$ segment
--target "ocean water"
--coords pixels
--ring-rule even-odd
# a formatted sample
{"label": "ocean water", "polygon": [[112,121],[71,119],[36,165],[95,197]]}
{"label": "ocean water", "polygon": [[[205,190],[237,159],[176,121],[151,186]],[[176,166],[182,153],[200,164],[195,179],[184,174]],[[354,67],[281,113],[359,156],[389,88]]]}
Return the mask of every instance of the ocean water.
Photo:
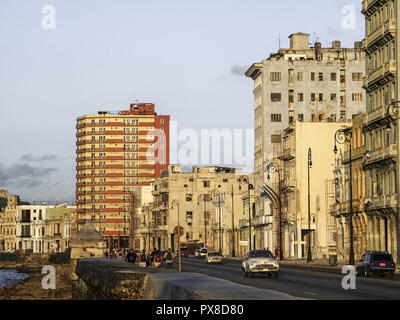
{"label": "ocean water", "polygon": [[13,269],[10,270],[0,270],[0,288],[1,288],[8,285],[16,284],[18,283],[30,275],[24,273],[20,273]]}

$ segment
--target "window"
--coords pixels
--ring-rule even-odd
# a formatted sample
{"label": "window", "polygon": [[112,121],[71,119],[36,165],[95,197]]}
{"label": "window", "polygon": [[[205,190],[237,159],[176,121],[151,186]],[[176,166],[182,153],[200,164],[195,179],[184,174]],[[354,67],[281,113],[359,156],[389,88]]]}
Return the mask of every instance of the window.
{"label": "window", "polygon": [[281,122],[281,114],[271,114],[271,122]]}
{"label": "window", "polygon": [[193,218],[193,212],[188,211],[187,213],[186,211],[186,220],[188,220]]}
{"label": "window", "polygon": [[323,100],[323,95],[321,92],[319,95],[319,101],[322,102]]}
{"label": "window", "polygon": [[311,81],[315,81],[315,72],[311,72]]}
{"label": "window", "polygon": [[303,81],[303,72],[298,72],[297,75],[297,81]]}
{"label": "window", "polygon": [[311,95],[311,101],[314,102],[316,101],[316,95],[317,94],[313,93]]}
{"label": "window", "polygon": [[281,81],[281,72],[271,72],[270,76],[270,80],[273,81]]}
{"label": "window", "polygon": [[210,187],[210,181],[203,181],[203,187],[208,188]]}
{"label": "window", "polygon": [[281,93],[271,93],[271,101],[274,102],[280,102],[281,100]]}
{"label": "window", "polygon": [[303,114],[299,114],[298,117],[298,121],[303,122],[304,122],[304,115]]}
{"label": "window", "polygon": [[337,74],[335,73],[331,73],[331,81],[336,81],[337,79]]}
{"label": "window", "polygon": [[352,101],[355,102],[361,102],[363,100],[362,97],[362,93],[353,93],[352,96]]}
{"label": "window", "polygon": [[293,69],[289,69],[289,75],[288,73],[289,79],[289,83],[293,83],[294,81],[294,71]]}
{"label": "window", "polygon": [[355,81],[362,81],[362,73],[352,73],[352,80]]}
{"label": "window", "polygon": [[277,134],[273,134],[275,135],[271,135],[271,143],[281,143],[281,135]]}
{"label": "window", "polygon": [[289,103],[294,103],[294,92],[293,90],[289,90],[289,95],[288,97]]}
{"label": "window", "polygon": [[304,100],[304,94],[302,93],[298,93],[297,97],[299,98],[297,99],[299,102],[303,102]]}
{"label": "window", "polygon": [[319,75],[319,81],[323,81],[323,73],[320,72]]}
{"label": "window", "polygon": [[186,200],[187,202],[191,202],[192,200],[192,194],[186,194]]}
{"label": "window", "polygon": [[331,98],[329,99],[333,102],[336,102],[337,100],[337,96],[334,92],[332,95],[331,93]]}

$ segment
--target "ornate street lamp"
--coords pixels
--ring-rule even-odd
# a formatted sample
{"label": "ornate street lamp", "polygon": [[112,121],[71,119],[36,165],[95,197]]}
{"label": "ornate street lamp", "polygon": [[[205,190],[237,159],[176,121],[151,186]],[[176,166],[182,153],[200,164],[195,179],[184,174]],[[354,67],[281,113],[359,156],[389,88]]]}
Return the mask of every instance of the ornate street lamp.
{"label": "ornate street lamp", "polygon": [[311,218],[310,199],[310,170],[312,167],[312,151],[310,147],[308,150],[308,245],[307,262],[311,262],[312,260],[311,241]]}
{"label": "ornate street lamp", "polygon": [[283,254],[282,249],[283,245],[282,232],[282,205],[281,194],[282,190],[281,183],[281,169],[278,164],[274,162],[271,162],[266,165],[265,169],[268,173],[267,177],[268,181],[271,179],[270,174],[271,172],[272,174],[276,173],[278,174],[279,186],[278,185],[279,191],[279,195],[277,196],[278,200],[279,210],[279,235],[278,252],[278,256],[281,261],[283,258]]}
{"label": "ornate street lamp", "polygon": [[248,184],[248,189],[249,213],[249,251],[252,250],[251,232],[251,199],[250,190],[253,190],[254,188],[255,187],[251,184],[250,183],[249,177],[245,175],[244,175],[239,178],[239,183],[242,185]]}
{"label": "ornate street lamp", "polygon": [[335,134],[335,144],[334,151],[336,155],[338,151],[337,143],[342,144],[348,143],[349,145],[349,201],[350,207],[349,220],[350,244],[349,261],[349,265],[354,265],[354,257],[353,222],[353,201],[352,196],[353,198],[352,171],[352,141],[353,137],[351,128],[345,128],[343,129],[339,129]]}

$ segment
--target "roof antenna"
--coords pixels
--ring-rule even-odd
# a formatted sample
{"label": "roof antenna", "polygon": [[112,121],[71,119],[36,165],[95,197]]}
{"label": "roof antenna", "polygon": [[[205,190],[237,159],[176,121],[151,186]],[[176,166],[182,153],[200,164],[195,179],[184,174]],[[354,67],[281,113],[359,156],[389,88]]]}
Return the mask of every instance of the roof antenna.
{"label": "roof antenna", "polygon": [[279,34],[279,45],[278,52],[281,48],[281,41],[280,32]]}
{"label": "roof antenna", "polygon": [[135,89],[133,89],[133,101],[136,103],[140,102],[139,101],[138,97],[137,99],[135,93]]}

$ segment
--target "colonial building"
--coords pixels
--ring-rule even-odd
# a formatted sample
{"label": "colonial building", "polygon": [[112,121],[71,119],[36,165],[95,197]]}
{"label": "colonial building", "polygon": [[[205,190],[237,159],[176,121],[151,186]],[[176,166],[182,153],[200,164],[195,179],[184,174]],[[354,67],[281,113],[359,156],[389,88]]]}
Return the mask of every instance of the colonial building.
{"label": "colonial building", "polygon": [[334,172],[334,191],[332,194],[335,200],[331,207],[331,215],[337,219],[335,228],[331,230],[332,234],[327,233],[327,237],[333,240],[334,250],[340,260],[348,261],[350,246],[350,179],[350,160],[352,168],[352,205],[353,213],[352,217],[353,235],[353,242],[355,261],[358,261],[367,250],[372,250],[371,239],[374,235],[373,230],[369,230],[370,222],[370,218],[365,214],[364,207],[366,192],[366,177],[365,173],[366,145],[365,137],[363,129],[365,118],[365,114],[361,114],[353,119],[352,126],[348,128],[352,138],[351,142],[351,159],[350,156],[350,143],[344,144],[344,152],[338,152],[337,154]]}
{"label": "colonial building", "polygon": [[[365,72],[365,54],[362,49],[361,42],[356,42],[353,48],[342,48],[340,41],[333,41],[331,48],[324,48],[317,42],[310,47],[309,34],[297,33],[290,36],[290,48],[281,48],[266,59],[252,65],[245,74],[254,81],[255,140],[254,147],[256,182],[256,190],[260,186],[268,184],[265,168],[267,163],[279,155],[282,141],[282,132],[290,124],[297,120],[301,122],[316,122],[326,120],[337,122],[349,122],[354,115],[365,112],[365,92],[362,87],[362,79]],[[268,198],[257,195],[256,204],[256,211],[265,216],[271,215],[270,209],[275,207]]]}
{"label": "colonial building", "polygon": [[363,44],[366,54],[366,76],[363,83],[367,93],[367,113],[364,127],[366,138],[366,146],[368,153],[368,157],[365,163],[366,175],[366,190],[365,211],[369,219],[368,232],[371,236],[370,241],[370,249],[386,251],[392,253],[397,263],[400,261],[399,238],[399,160],[398,162],[400,138],[398,121],[388,121],[397,119],[392,109],[388,108],[391,103],[395,103],[400,100],[399,83],[399,61],[400,56],[399,39],[400,0],[385,0],[379,1],[367,0],[362,3],[362,9],[366,22],[366,37]]}
{"label": "colonial building", "polygon": [[[283,176],[284,206],[282,221],[282,237],[284,257],[289,258],[303,258],[307,257],[309,238],[311,243],[312,259],[321,259],[328,258],[329,248],[327,236],[328,222],[330,214],[330,208],[327,204],[327,196],[326,183],[334,179],[333,171],[335,160],[335,155],[334,151],[335,145],[334,137],[337,130],[350,126],[349,124],[332,122],[323,122],[305,123],[296,121],[283,131],[283,152],[284,172]],[[344,145],[337,145],[338,151],[343,151]],[[309,164],[309,149],[311,153]]]}
{"label": "colonial building", "polygon": [[[102,111],[95,114],[82,116],[77,119],[77,168],[76,185],[78,222],[81,226],[88,218],[97,229],[102,231],[103,239],[115,247],[119,241],[134,246],[132,236],[124,225],[127,220],[134,221],[130,217],[135,210],[133,190],[140,186],[149,186],[154,179],[161,176],[161,171],[167,168],[169,161],[169,116],[156,115],[154,104],[148,103],[131,104],[130,110],[115,112]],[[133,232],[132,226],[129,231]]]}
{"label": "colonial building", "polygon": [[17,207],[19,203],[19,196],[9,195],[7,198],[7,205],[0,214],[0,251],[10,252],[14,252],[16,249],[16,227]]}
{"label": "colonial building", "polygon": [[[183,227],[185,233],[181,238],[182,246],[195,243],[216,250],[221,250],[224,255],[230,255],[234,251],[236,256],[240,251],[241,240],[249,240],[240,238],[240,221],[248,219],[248,215],[243,210],[242,199],[243,195],[248,189],[248,184],[241,185],[239,181],[241,176],[237,169],[217,167],[193,167],[192,172],[182,172],[180,165],[170,165],[161,178],[156,179],[153,188],[154,202],[142,209],[144,213],[141,230],[143,244],[152,245],[162,250],[170,248],[175,251],[178,249],[178,240],[174,233],[174,228],[179,225]],[[245,252],[249,248],[245,248],[241,251]],[[249,182],[253,183],[251,176]]]}
{"label": "colonial building", "polygon": [[[25,205],[17,206],[16,221],[16,249],[35,253],[60,252],[67,248],[74,225],[76,225],[75,217],[76,207],[70,207],[64,204],[57,206],[50,206],[44,204],[40,205]],[[63,226],[68,225],[66,234]]]}
{"label": "colonial building", "polygon": [[46,224],[44,241],[48,244],[47,247],[50,251],[48,252],[63,252],[67,247],[68,249],[72,236],[76,230],[76,207],[71,207],[63,204],[57,206],[53,208],[49,208],[46,212]]}

